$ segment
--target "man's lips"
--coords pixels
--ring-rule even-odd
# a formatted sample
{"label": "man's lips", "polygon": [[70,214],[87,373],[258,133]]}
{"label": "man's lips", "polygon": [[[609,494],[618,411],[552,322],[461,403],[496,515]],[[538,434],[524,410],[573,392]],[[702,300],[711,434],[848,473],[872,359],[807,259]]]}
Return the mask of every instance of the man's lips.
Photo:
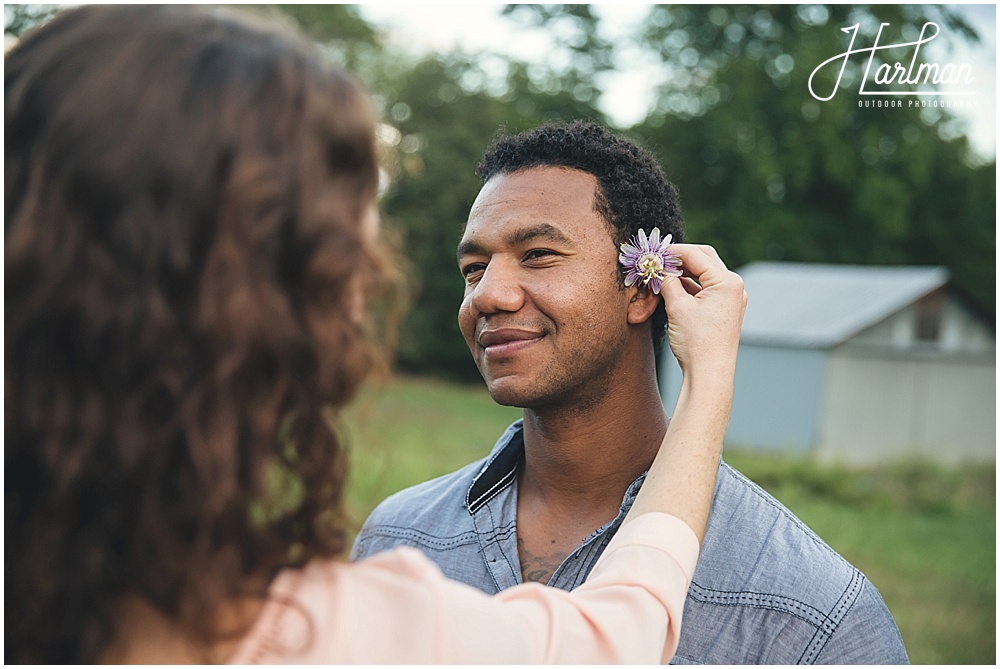
{"label": "man's lips", "polygon": [[488,356],[508,355],[527,347],[544,337],[546,333],[529,330],[524,330],[516,328],[502,328],[491,330],[484,330],[477,337],[478,342]]}

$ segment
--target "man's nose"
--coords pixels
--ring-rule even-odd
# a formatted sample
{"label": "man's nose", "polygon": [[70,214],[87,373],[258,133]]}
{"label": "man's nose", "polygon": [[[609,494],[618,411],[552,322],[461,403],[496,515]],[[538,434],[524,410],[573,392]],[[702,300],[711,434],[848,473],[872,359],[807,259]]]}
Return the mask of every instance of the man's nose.
{"label": "man's nose", "polygon": [[524,300],[524,291],[518,280],[517,268],[509,263],[495,259],[487,265],[482,276],[474,288],[471,296],[470,305],[475,314],[489,314],[499,312],[515,312],[523,306]]}

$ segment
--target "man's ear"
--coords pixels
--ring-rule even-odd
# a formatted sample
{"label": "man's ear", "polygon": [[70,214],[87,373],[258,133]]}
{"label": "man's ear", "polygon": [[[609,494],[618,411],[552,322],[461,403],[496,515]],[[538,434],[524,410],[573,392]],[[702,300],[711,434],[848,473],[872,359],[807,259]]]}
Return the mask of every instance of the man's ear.
{"label": "man's ear", "polygon": [[654,293],[650,288],[633,285],[627,288],[629,295],[629,301],[627,315],[627,322],[630,324],[641,324],[646,322],[660,305],[661,299],[659,295]]}

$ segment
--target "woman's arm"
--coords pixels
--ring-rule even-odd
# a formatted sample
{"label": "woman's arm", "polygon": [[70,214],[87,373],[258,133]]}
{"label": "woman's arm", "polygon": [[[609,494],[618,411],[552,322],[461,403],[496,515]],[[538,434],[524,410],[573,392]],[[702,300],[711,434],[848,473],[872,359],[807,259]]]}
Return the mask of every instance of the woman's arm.
{"label": "woman's arm", "polygon": [[649,513],[620,529],[583,585],[571,592],[534,583],[521,584],[492,597],[468,585],[445,578],[436,565],[414,548],[398,548],[355,563],[317,562],[301,570],[283,571],[272,585],[267,607],[228,662],[238,664],[328,663],[333,664],[652,664],[668,660],[676,647],[685,596],[698,554],[698,543],[687,524],[665,513]]}
{"label": "woman's arm", "polygon": [[668,317],[668,340],[683,373],[680,394],[662,444],[624,524],[649,511],[666,512],[688,523],[701,543],[707,525],[719,459],[730,414],[738,344],[747,298],[741,278],[726,267],[712,247],[678,244],[671,247],[682,259],[686,277],[667,277],[661,289]]}

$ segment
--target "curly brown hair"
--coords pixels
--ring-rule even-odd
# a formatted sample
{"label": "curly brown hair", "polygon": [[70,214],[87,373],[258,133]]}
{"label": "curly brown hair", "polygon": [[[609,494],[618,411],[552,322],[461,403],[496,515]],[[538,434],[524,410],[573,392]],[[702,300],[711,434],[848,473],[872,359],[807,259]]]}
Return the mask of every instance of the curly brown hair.
{"label": "curly brown hair", "polygon": [[5,663],[94,662],[113,637],[118,606],[125,596],[139,596],[201,639],[213,639],[212,612],[226,599],[263,596],[276,571],[321,556],[340,556],[347,544],[341,501],[346,463],[328,411],[349,401],[374,359],[363,294],[380,273],[381,252],[362,224],[372,212],[379,180],[374,115],[368,94],[345,72],[328,64],[314,48],[291,32],[228,14],[171,6],[89,6],[63,11],[20,42],[5,58]]}

